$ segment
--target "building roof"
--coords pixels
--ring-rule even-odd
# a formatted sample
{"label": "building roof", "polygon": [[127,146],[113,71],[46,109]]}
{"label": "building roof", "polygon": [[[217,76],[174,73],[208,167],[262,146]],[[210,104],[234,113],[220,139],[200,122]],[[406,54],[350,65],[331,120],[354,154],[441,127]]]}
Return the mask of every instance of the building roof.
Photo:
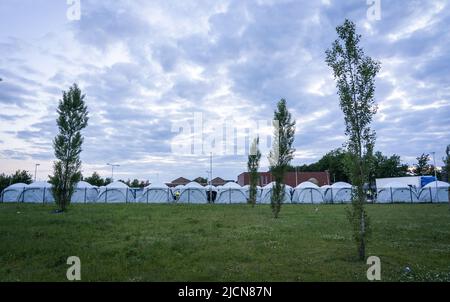
{"label": "building roof", "polygon": [[180,185],[185,185],[189,183],[190,182],[191,182],[190,180],[183,177],[180,177],[174,180],[170,183],[167,184],[168,186],[173,187]]}

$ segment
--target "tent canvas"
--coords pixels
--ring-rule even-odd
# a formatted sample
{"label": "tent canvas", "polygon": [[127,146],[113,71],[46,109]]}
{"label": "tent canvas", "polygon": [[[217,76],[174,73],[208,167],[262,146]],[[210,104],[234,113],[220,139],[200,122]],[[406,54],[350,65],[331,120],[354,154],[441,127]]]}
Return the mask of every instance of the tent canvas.
{"label": "tent canvas", "polygon": [[[268,204],[272,203],[271,202],[272,193],[273,187],[275,184],[275,182],[272,182],[263,187],[261,194],[261,199],[260,197],[259,203]],[[285,185],[285,190],[283,196],[283,203],[291,203],[291,192],[292,188],[288,185]]]}
{"label": "tent canvas", "polygon": [[216,199],[215,203],[221,204],[238,203],[246,203],[247,201],[247,197],[245,189],[243,188],[238,184],[233,182],[229,182],[222,186],[218,192],[218,195]]}
{"label": "tent canvas", "polygon": [[[445,203],[449,202],[448,192],[450,188],[450,186],[448,183],[441,181],[433,181],[424,186],[421,190],[419,196],[419,202]],[[436,189],[437,186],[437,191]]]}
{"label": "tent canvas", "polygon": [[28,185],[23,183],[16,183],[4,189],[1,194],[1,202],[9,203],[14,202],[22,202],[23,193]]}
{"label": "tent canvas", "polygon": [[98,191],[97,187],[93,186],[86,182],[82,181],[81,181],[77,183],[71,199],[71,203],[91,203],[96,201],[98,193]]}
{"label": "tent canvas", "polygon": [[410,203],[418,201],[417,194],[416,190],[400,182],[392,182],[387,184],[383,187],[377,190],[377,196],[376,203]]}
{"label": "tent canvas", "polygon": [[133,191],[129,189],[128,185],[118,181],[116,181],[104,187],[101,187],[97,198],[97,203],[129,203],[134,202],[135,198],[134,197]]}
{"label": "tent canvas", "polygon": [[24,193],[23,191],[22,201],[26,203],[54,203],[54,200],[52,190],[52,186],[50,183],[44,182],[34,182],[26,187]]}
{"label": "tent canvas", "polygon": [[318,186],[313,183],[309,182],[304,182],[300,184],[294,189],[294,191],[292,201],[294,203],[322,203],[324,200],[321,190]]}
{"label": "tent canvas", "polygon": [[173,197],[172,192],[168,186],[162,183],[157,184],[156,182],[155,184],[151,184],[145,188],[141,196],[139,197],[138,202],[147,203],[167,203],[173,201]]}
{"label": "tent canvas", "polygon": [[329,190],[327,190],[327,194],[328,196],[323,198],[327,200],[327,197],[331,197],[331,202],[334,203],[349,203],[351,202],[352,194],[352,187],[349,183],[343,182],[338,182],[333,184]]}
{"label": "tent canvas", "polygon": [[199,184],[195,182],[191,182],[183,186],[180,190],[180,195],[178,201],[178,202],[183,203],[203,204],[207,203],[207,198],[206,189],[202,186]]}

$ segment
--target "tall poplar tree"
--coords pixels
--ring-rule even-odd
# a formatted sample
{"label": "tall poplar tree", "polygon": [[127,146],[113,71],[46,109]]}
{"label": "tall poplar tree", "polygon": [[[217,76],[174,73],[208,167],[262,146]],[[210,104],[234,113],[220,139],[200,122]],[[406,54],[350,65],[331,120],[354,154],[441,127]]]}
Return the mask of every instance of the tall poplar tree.
{"label": "tall poplar tree", "polygon": [[295,120],[292,120],[291,114],[287,108],[285,99],[282,99],[278,102],[276,111],[274,113],[274,138],[272,150],[269,155],[270,170],[271,170],[275,183],[272,189],[271,206],[274,218],[278,218],[285,192],[284,176],[296,150],[292,147],[295,137]]}
{"label": "tall poplar tree", "polygon": [[59,101],[59,105],[57,109],[58,116],[57,121],[59,132],[55,138],[53,144],[56,160],[53,166],[53,176],[50,176],[54,198],[57,205],[61,211],[65,211],[70,202],[76,184],[81,178],[81,165],[80,154],[82,150],[83,137],[81,131],[87,126],[88,120],[88,114],[87,107],[84,102],[85,96],[75,83],[67,92],[63,90],[63,98]]}
{"label": "tall poplar tree", "polygon": [[[447,177],[446,181],[449,183],[450,183],[450,146],[449,144],[446,148],[446,156],[443,160],[445,164],[445,168]],[[448,188],[448,192],[449,206],[450,204],[450,188]]]}
{"label": "tall poplar tree", "polygon": [[260,163],[261,153],[259,149],[259,136],[253,140],[250,150],[250,153],[248,157],[248,161],[247,166],[249,174],[250,182],[249,194],[249,198],[248,202],[254,207],[256,203],[257,193],[257,188],[259,176],[258,173],[259,165]]}
{"label": "tall poplar tree", "polygon": [[356,33],[355,24],[349,20],[345,20],[344,24],[336,28],[338,38],[326,52],[326,62],[333,71],[340,100],[340,106],[344,114],[346,129],[345,133],[348,138],[347,149],[349,158],[346,162],[352,184],[356,188],[352,195],[352,206],[348,213],[349,219],[353,228],[354,239],[356,241],[360,260],[365,260],[366,241],[370,232],[368,216],[365,209],[366,197],[364,185],[368,180],[370,164],[376,137],[376,133],[370,127],[373,117],[377,111],[377,106],[374,99],[375,87],[375,78],[380,69],[380,63],[367,56],[359,45],[361,36]]}

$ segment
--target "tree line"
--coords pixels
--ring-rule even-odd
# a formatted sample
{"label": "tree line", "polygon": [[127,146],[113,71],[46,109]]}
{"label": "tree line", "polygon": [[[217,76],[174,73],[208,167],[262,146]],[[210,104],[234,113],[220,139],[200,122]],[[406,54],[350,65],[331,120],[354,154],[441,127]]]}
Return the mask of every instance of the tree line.
{"label": "tree line", "polygon": [[[384,154],[379,150],[372,155],[369,161],[369,165],[368,180],[370,184],[375,184],[375,179],[380,178],[429,175],[434,175],[435,167],[431,162],[432,160],[429,154],[423,153],[416,158],[416,162],[412,166],[412,170],[408,164],[402,162],[401,157],[395,154],[389,156]],[[338,148],[328,152],[316,162],[309,164],[305,164],[298,166],[288,166],[288,172],[315,172],[328,171],[330,176],[330,181],[334,183],[339,181],[350,182],[350,176],[346,168],[346,160],[348,160],[347,151],[343,148]],[[446,169],[437,169],[438,180],[447,181]]]}

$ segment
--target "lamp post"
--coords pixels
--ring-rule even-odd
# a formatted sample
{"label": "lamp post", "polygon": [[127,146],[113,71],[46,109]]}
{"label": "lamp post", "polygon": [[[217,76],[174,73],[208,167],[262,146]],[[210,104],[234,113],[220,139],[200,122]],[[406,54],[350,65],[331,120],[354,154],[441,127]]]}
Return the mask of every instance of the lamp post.
{"label": "lamp post", "polygon": [[111,166],[111,170],[112,172],[111,177],[111,181],[114,181],[114,169],[115,167],[119,167],[121,166],[117,164],[113,164],[107,163],[108,166]]}
{"label": "lamp post", "polygon": [[212,174],[213,172],[212,167],[212,151],[210,154],[210,167],[209,171],[206,172],[209,172],[209,202],[212,203]]}
{"label": "lamp post", "polygon": [[36,182],[37,176],[37,172],[38,166],[39,166],[41,165],[37,163],[36,165],[35,163],[35,169],[34,182]]}
{"label": "lamp post", "polygon": [[436,198],[437,203],[438,201],[438,187],[437,180],[438,182],[437,175],[437,169],[435,157],[435,152],[431,152],[431,153],[433,156],[434,171],[435,181]]}

